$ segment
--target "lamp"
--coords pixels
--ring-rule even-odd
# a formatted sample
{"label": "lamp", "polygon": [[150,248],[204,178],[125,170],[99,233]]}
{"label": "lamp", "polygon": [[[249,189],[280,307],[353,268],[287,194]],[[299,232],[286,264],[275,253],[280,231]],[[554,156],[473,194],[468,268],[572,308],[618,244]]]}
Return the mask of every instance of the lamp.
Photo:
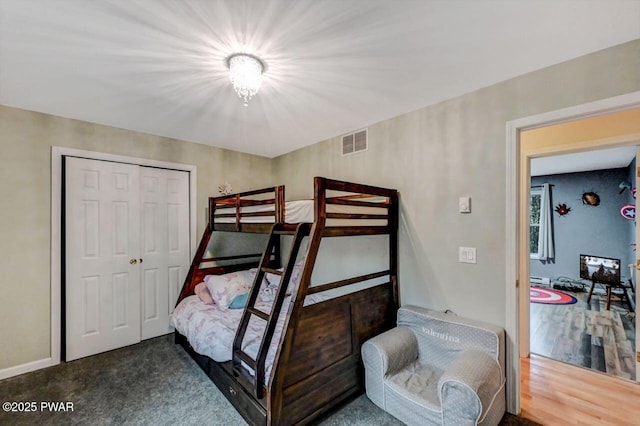
{"label": "lamp", "polygon": [[228,57],[226,62],[230,72],[230,79],[237,94],[243,101],[245,107],[252,98],[258,92],[261,82],[263,73],[265,68],[263,62],[257,57],[249,54],[241,53],[235,53]]}

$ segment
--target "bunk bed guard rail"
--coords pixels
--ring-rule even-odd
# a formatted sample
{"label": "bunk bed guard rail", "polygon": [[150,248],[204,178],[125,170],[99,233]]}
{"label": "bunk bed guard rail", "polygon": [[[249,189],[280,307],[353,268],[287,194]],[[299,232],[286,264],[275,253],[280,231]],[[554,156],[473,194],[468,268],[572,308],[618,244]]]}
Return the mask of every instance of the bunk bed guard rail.
{"label": "bunk bed guard rail", "polygon": [[[209,198],[209,226],[211,230],[268,233],[272,223],[284,223],[285,207],[285,189],[284,185],[260,189],[235,194]],[[256,211],[247,211],[246,207],[267,206]],[[255,223],[247,224],[242,223],[245,218],[252,218]]]}

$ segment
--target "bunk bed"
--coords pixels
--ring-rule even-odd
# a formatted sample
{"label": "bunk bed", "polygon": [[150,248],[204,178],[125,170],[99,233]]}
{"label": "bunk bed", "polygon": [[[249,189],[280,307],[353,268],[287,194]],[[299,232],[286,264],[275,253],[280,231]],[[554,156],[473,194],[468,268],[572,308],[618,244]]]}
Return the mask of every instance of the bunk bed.
{"label": "bunk bed", "polygon": [[[365,340],[394,327],[398,303],[397,265],[398,195],[395,190],[316,177],[314,181],[314,199],[301,202],[285,202],[285,189],[280,186],[209,199],[209,220],[181,292],[174,313],[190,301],[194,305],[199,303],[194,295],[195,287],[209,275],[218,275],[255,268],[252,286],[242,313],[235,313],[238,322],[228,361],[219,361],[196,351],[187,337],[176,328],[175,339],[190,355],[250,424],[271,425],[307,424],[364,391],[364,374],[360,349]],[[381,271],[311,286],[311,279],[322,238],[388,234],[388,263]],[[266,234],[266,247],[242,255],[207,257],[207,247],[217,231]],[[280,281],[270,306],[261,305],[258,296],[267,276],[279,276]],[[247,333],[257,321],[262,323],[261,335],[250,350],[246,345]],[[281,239],[288,235],[288,256],[281,255]],[[342,295],[322,296],[342,289]],[[367,287],[361,284],[374,282]]]}

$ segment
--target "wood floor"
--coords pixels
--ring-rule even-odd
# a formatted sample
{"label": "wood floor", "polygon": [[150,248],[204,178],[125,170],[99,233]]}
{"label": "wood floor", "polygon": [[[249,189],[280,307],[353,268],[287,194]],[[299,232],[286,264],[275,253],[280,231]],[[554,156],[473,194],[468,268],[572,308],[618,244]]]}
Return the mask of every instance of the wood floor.
{"label": "wood floor", "polygon": [[521,416],[544,425],[554,426],[566,425],[595,426],[599,425],[634,426],[640,425],[640,385],[632,382],[552,360],[532,354],[531,358],[521,358]]}
{"label": "wood floor", "polygon": [[605,298],[596,294],[592,297],[590,303],[586,303],[586,293],[576,292],[564,292],[577,298],[577,303],[568,305],[531,304],[530,352],[556,360],[591,369],[633,381],[636,377],[635,342],[635,316],[624,306],[618,302],[613,303],[610,310],[605,310]]}

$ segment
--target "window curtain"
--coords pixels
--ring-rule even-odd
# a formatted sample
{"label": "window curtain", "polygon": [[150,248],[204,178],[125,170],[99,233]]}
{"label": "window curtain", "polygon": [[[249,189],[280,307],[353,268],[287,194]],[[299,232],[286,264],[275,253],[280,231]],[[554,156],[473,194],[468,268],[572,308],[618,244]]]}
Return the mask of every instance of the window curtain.
{"label": "window curtain", "polygon": [[542,192],[540,210],[539,246],[538,248],[539,260],[546,261],[555,258],[553,239],[552,218],[552,210],[550,188],[550,184],[546,183],[542,185]]}

